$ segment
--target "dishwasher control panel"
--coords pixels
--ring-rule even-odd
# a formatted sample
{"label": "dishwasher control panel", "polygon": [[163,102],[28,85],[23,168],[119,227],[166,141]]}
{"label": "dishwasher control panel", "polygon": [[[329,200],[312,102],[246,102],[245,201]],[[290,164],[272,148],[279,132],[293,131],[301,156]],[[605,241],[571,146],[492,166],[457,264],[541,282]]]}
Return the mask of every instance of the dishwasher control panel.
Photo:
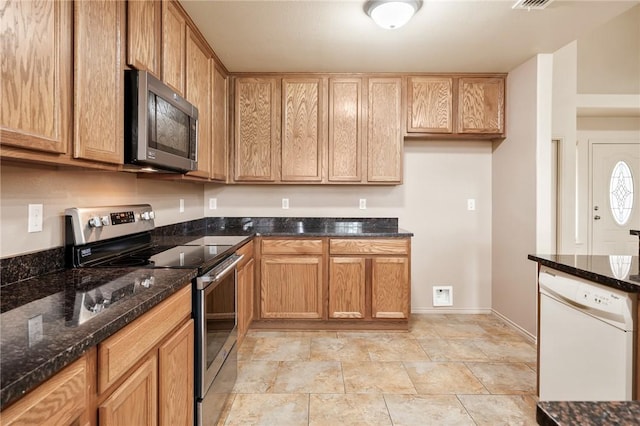
{"label": "dishwasher control panel", "polygon": [[635,293],[628,293],[590,281],[559,271],[545,267],[540,269],[539,278],[539,290],[541,294],[555,299],[619,328],[630,331],[635,329],[634,320],[636,316],[637,297]]}

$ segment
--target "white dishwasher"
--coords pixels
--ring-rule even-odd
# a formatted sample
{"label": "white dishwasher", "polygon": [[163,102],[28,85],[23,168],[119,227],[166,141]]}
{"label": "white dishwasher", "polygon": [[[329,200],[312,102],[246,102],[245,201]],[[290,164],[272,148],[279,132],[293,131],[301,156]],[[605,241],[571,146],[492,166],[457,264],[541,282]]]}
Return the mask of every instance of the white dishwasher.
{"label": "white dishwasher", "polygon": [[541,401],[602,401],[631,400],[633,396],[636,329],[634,319],[636,315],[636,294],[624,292],[548,268],[542,267],[539,276],[540,306],[539,354],[539,396]]}

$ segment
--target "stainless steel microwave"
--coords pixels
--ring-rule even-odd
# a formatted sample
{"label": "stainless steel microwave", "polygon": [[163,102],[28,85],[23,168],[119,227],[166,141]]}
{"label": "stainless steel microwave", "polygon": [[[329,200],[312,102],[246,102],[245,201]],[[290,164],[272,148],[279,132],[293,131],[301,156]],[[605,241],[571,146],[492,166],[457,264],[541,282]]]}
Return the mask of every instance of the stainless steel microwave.
{"label": "stainless steel microwave", "polygon": [[197,169],[198,123],[198,109],[180,96],[165,84],[145,71],[125,70],[125,115],[124,120],[125,162],[143,167],[183,173]]}

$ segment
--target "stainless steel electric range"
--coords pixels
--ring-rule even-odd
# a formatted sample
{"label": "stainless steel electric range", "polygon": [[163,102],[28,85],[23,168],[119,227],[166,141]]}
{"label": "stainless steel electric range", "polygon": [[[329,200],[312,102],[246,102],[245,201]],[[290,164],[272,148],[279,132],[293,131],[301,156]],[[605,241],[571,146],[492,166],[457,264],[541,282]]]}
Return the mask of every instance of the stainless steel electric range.
{"label": "stainless steel electric range", "polygon": [[[193,239],[179,245],[154,242],[151,234],[155,227],[155,213],[149,204],[102,207],[72,208],[65,210],[66,253],[68,262],[72,267],[85,268],[121,268],[125,267],[144,268],[188,268],[197,270],[197,277],[193,282],[193,314],[195,325],[195,387],[194,392],[196,425],[216,424],[227,397],[235,383],[237,359],[236,355],[237,323],[236,296],[237,292],[236,267],[242,257],[234,253],[247,236],[206,236]],[[87,298],[95,299],[95,289],[87,289]],[[101,293],[101,303],[109,303]],[[119,294],[113,291],[109,297]]]}

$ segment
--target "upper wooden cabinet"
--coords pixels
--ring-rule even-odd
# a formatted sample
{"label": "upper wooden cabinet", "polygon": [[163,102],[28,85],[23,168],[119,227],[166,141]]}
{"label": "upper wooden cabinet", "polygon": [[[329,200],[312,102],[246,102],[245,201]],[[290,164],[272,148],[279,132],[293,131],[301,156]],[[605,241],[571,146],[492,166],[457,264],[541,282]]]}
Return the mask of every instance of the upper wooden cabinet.
{"label": "upper wooden cabinet", "polygon": [[212,118],[211,107],[212,92],[211,87],[211,66],[210,57],[206,45],[191,29],[187,27],[187,46],[186,51],[187,55],[186,68],[186,99],[198,109],[198,170],[187,173],[190,175],[209,179],[211,168],[211,122]]}
{"label": "upper wooden cabinet", "polygon": [[364,139],[363,135],[362,102],[363,83],[361,78],[329,78],[328,143],[328,182],[362,182],[363,147]]}
{"label": "upper wooden cabinet", "polygon": [[160,0],[138,0],[127,2],[127,64],[139,70],[143,70],[147,71],[160,79],[161,60],[161,47],[162,41],[161,28],[162,4]]}
{"label": "upper wooden cabinet", "polygon": [[228,178],[228,153],[229,146],[228,129],[229,111],[228,102],[228,77],[215,63],[211,58],[213,94],[212,105],[212,116],[211,167],[211,179],[220,182],[226,182]]}
{"label": "upper wooden cabinet", "polygon": [[280,175],[275,172],[279,169],[278,156],[278,119],[279,115],[278,104],[278,91],[280,84],[279,80],[275,78],[236,78],[235,83],[234,132],[234,181],[250,181],[274,182]]}
{"label": "upper wooden cabinet", "polygon": [[325,133],[323,116],[324,110],[323,91],[323,80],[319,78],[283,78],[282,83],[282,129],[281,152],[281,181],[286,182],[304,181],[309,182],[321,182],[323,175],[323,163],[325,142],[324,137]]}
{"label": "upper wooden cabinet", "polygon": [[408,137],[455,139],[502,139],[505,135],[504,125],[505,91],[505,74],[482,76],[438,75],[411,76],[407,77],[407,120],[406,131]]}
{"label": "upper wooden cabinet", "polygon": [[168,85],[183,97],[185,93],[185,85],[186,37],[186,18],[181,8],[177,3],[172,0],[162,1],[162,81]]}
{"label": "upper wooden cabinet", "polygon": [[368,93],[367,176],[367,181],[375,183],[402,183],[403,147],[402,96],[402,78],[368,78]]}
{"label": "upper wooden cabinet", "polygon": [[79,1],[74,3],[74,121],[74,156],[95,161],[118,164],[123,164],[124,149],[123,130],[124,81],[122,40],[125,11],[125,3],[120,1],[108,2]]}
{"label": "upper wooden cabinet", "polygon": [[72,117],[71,113],[72,91],[72,2],[48,2],[14,1],[6,3],[2,6],[2,21],[9,25],[3,25],[2,36],[2,63],[0,123],[1,128],[0,139],[2,144],[54,153],[65,153],[70,149]]}
{"label": "upper wooden cabinet", "polygon": [[504,134],[504,86],[505,82],[503,78],[459,78],[458,97],[459,97],[458,110],[458,133],[464,133],[493,134]]}
{"label": "upper wooden cabinet", "polygon": [[408,94],[407,99],[408,104],[407,111],[407,132],[439,133],[451,133],[453,130],[453,79],[448,77],[409,77],[407,85]]}

